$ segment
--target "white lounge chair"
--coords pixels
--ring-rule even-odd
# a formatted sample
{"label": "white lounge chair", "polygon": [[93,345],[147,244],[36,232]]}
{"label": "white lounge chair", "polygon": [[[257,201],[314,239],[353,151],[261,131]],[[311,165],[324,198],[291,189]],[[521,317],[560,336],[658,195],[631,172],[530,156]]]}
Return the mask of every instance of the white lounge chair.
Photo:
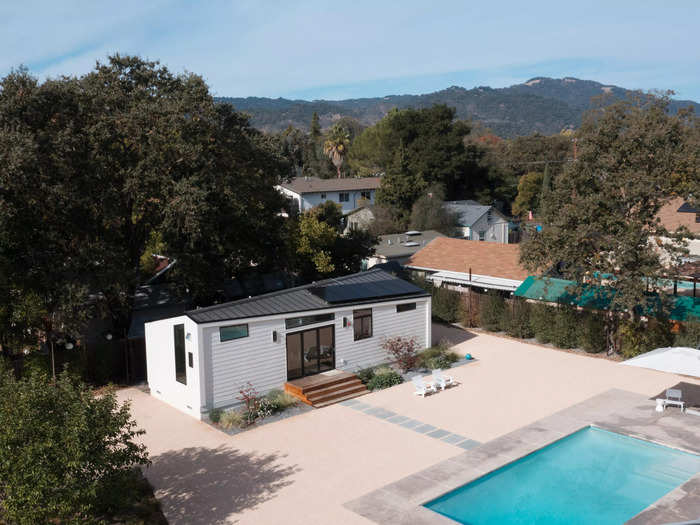
{"label": "white lounge chair", "polygon": [[433,375],[433,380],[435,385],[440,387],[443,391],[447,386],[453,385],[454,381],[452,377],[444,375],[442,369],[436,369],[432,371]]}
{"label": "white lounge chair", "polygon": [[436,391],[434,384],[424,381],[423,376],[417,375],[411,378],[413,385],[414,383],[415,390],[414,394],[420,396],[425,397],[426,394],[431,393]]}
{"label": "white lounge chair", "polygon": [[682,391],[679,389],[666,389],[666,399],[663,400],[663,406],[665,410],[665,407],[670,405],[674,406],[678,406],[683,413],[685,407],[685,403],[682,399]]}

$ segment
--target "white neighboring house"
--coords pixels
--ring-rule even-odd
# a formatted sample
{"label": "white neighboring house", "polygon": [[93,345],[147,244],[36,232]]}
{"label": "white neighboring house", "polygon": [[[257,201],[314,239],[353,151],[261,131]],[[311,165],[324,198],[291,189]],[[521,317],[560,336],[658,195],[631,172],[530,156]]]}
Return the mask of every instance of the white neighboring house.
{"label": "white neighboring house", "polygon": [[470,240],[477,240],[490,242],[509,243],[510,220],[493,206],[482,205],[472,200],[459,200],[457,201],[444,201],[444,208],[455,216],[457,233],[459,237]]}
{"label": "white neighboring house", "polygon": [[421,348],[429,348],[431,340],[431,298],[423,289],[381,270],[373,270],[236,301],[189,311],[180,316],[146,323],[145,330],[148,382],[152,395],[200,420],[213,408],[227,407],[239,404],[239,389],[248,382],[261,394],[284,386],[287,381],[336,369],[353,372],[363,368],[387,362],[390,358],[381,347],[383,339],[396,336],[415,337]]}
{"label": "white neighboring house", "polygon": [[341,205],[343,215],[361,206],[371,205],[375,203],[375,194],[380,185],[381,177],[343,178],[322,179],[315,177],[296,177],[289,182],[285,182],[275,187],[286,196],[295,201],[300,212],[306,211],[327,201],[331,201]]}

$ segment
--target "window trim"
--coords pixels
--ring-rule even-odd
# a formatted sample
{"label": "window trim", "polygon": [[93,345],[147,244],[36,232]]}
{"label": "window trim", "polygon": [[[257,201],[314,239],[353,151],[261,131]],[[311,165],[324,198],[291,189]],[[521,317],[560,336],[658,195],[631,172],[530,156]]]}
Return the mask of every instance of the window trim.
{"label": "window trim", "polygon": [[338,197],[339,202],[349,202],[349,198],[350,194],[349,192],[339,192]]}
{"label": "window trim", "polygon": [[[295,317],[285,318],[285,330],[292,330],[320,323],[331,322],[335,320],[335,311],[330,313],[327,313]],[[291,321],[300,321],[300,324],[292,324]]]}
{"label": "window trim", "polygon": [[401,313],[409,311],[413,311],[417,309],[417,304],[418,303],[415,302],[411,303],[407,303],[397,304],[396,307],[396,313]]}
{"label": "window trim", "polygon": [[363,199],[372,201],[371,200],[371,191],[367,190],[368,191],[361,191],[360,194],[360,198]]}
{"label": "window trim", "polygon": [[[241,324],[229,325],[219,326],[219,337],[221,343],[249,337],[249,328],[247,323],[243,323],[245,324]],[[222,335],[222,329],[231,328],[237,328],[239,327],[245,327],[245,335],[241,335],[234,337],[224,338]]]}
{"label": "window trim", "polygon": [[177,324],[173,326],[173,334],[175,365],[175,381],[187,386],[187,374],[186,370],[187,366],[187,356],[185,338],[185,324]]}
{"label": "window trim", "polygon": [[327,198],[327,194],[325,193],[321,193],[321,198],[322,200],[326,200]]}
{"label": "window trim", "polygon": [[[358,341],[373,338],[373,312],[371,307],[366,309],[353,310],[353,333],[354,341]],[[369,332],[367,335],[363,335],[363,328],[365,320],[369,320]],[[358,322],[360,327],[361,332],[358,337],[358,332],[357,332]]]}

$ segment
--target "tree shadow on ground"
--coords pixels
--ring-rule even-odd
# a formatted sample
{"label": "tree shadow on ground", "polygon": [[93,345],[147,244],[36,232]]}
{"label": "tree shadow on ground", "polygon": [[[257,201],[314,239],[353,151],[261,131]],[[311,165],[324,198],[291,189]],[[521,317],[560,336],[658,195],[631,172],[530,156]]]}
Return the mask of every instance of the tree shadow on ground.
{"label": "tree shadow on ground", "polygon": [[[228,516],[252,509],[273,497],[280,489],[291,484],[290,476],[299,469],[295,466],[284,465],[280,460],[285,457],[277,454],[258,454],[244,453],[232,448],[222,446],[214,449],[194,447],[164,453],[154,458],[153,463],[146,473],[156,488],[156,494],[171,525],[201,523],[216,524],[229,522]],[[235,522],[233,515],[229,521]]]}
{"label": "tree shadow on ground", "polygon": [[432,325],[432,344],[435,345],[444,340],[448,342],[451,345],[457,345],[477,336],[473,333],[459,327],[452,325],[443,323],[433,322]]}

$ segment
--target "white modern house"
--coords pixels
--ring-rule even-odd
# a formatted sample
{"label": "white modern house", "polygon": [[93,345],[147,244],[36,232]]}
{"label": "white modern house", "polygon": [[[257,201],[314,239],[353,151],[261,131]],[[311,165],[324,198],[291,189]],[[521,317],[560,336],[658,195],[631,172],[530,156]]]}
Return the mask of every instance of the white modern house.
{"label": "white modern house", "polygon": [[447,211],[455,216],[456,228],[456,236],[470,240],[504,243],[509,243],[510,220],[493,206],[482,205],[472,200],[460,200],[458,201],[444,201],[444,207]]}
{"label": "white modern house", "polygon": [[237,301],[189,311],[179,316],[146,323],[145,330],[148,382],[152,395],[200,420],[212,409],[238,405],[239,389],[249,382],[261,394],[284,386],[289,381],[339,370],[350,372],[389,361],[389,357],[381,346],[384,339],[396,336],[415,337],[422,349],[431,345],[431,300],[429,294],[410,283],[381,270],[372,270]]}
{"label": "white modern house", "polygon": [[327,201],[332,201],[341,206],[344,215],[361,206],[371,205],[375,203],[375,194],[380,185],[381,177],[343,178],[322,179],[315,177],[296,177],[275,187],[281,192],[295,202],[300,212],[306,211]]}

